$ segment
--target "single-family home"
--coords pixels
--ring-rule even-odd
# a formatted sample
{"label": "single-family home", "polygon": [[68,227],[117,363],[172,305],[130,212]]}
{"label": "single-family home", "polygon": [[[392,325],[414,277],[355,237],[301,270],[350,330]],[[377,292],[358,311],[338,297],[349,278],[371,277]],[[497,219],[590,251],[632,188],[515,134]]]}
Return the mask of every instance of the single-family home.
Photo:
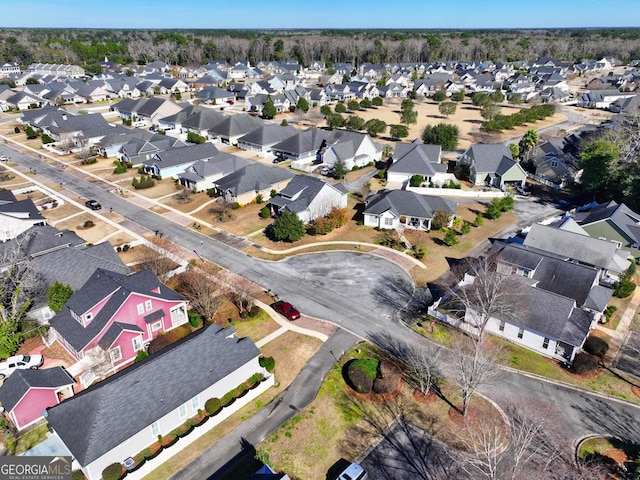
{"label": "single-family home", "polygon": [[270,167],[260,163],[252,163],[226,176],[221,178],[214,183],[217,195],[224,197],[226,201],[243,205],[248,204],[255,200],[259,194],[265,199],[270,198],[272,190],[279,192],[286,187],[294,175],[288,171],[284,169],[276,167]]}
{"label": "single-family home", "polygon": [[[138,353],[160,334],[182,325],[188,321],[186,299],[160,282],[150,269],[128,274],[122,274],[98,268],[81,288],[75,291],[60,312],[50,320],[51,327],[47,333],[46,344],[50,345],[57,342],[76,359],[93,360],[106,370],[115,371],[133,363]],[[83,379],[84,384],[91,384],[98,376],[95,371]]]}
{"label": "single-family home", "polygon": [[226,89],[216,86],[206,87],[194,94],[194,98],[205,104],[224,106],[235,101],[236,99],[234,93]]}
{"label": "single-family home", "polygon": [[245,150],[257,152],[261,157],[271,152],[271,147],[276,144],[296,134],[299,131],[294,127],[289,125],[285,126],[278,124],[264,124],[237,139],[237,147]]}
{"label": "single-family home", "polygon": [[122,163],[130,163],[134,167],[142,166],[143,162],[149,160],[157,153],[173,149],[186,147],[185,143],[175,138],[159,134],[155,134],[150,139],[146,140],[136,138],[129,141],[120,147],[116,155]]}
{"label": "single-family home", "polygon": [[217,123],[208,130],[209,134],[209,138],[213,141],[218,141],[228,145],[236,145],[239,138],[256,129],[265,125],[263,120],[247,114],[240,114],[228,116]]}
{"label": "single-family home", "polygon": [[176,175],[180,184],[189,189],[197,192],[206,191],[215,187],[216,181],[252,163],[252,162],[244,158],[235,155],[219,152],[212,157],[204,160],[198,160],[181,173]]}
{"label": "single-family home", "polygon": [[115,104],[111,108],[118,111],[122,119],[131,120],[135,126],[146,127],[153,126],[157,126],[160,119],[173,115],[182,110],[181,106],[169,100],[158,98],[142,98],[136,99],[126,98]]}
{"label": "single-family home", "polygon": [[[259,364],[260,351],[249,337],[238,339],[232,326],[222,329],[213,323],[122,371],[47,410],[47,421],[54,435],[58,437],[69,450],[88,480],[99,480],[105,467],[135,456],[183,424],[190,418],[195,417],[209,399],[221,397],[259,372],[268,377],[265,381],[198,428],[208,431],[260,394],[273,384],[273,376],[267,373]],[[190,436],[186,436],[166,451],[169,457],[191,444]],[[161,463],[148,460],[142,468],[149,469],[141,473],[146,474]]]}
{"label": "single-family home", "polygon": [[502,189],[509,185],[520,186],[524,186],[527,177],[526,173],[519,163],[514,161],[510,150],[505,144],[476,144],[469,147],[461,156],[458,160],[457,165],[463,168],[470,181],[475,185],[481,185],[490,186]]}
{"label": "single-family home", "polygon": [[225,118],[226,118],[226,115],[219,111],[209,108],[203,107],[199,110],[193,112],[186,120],[182,120],[181,129],[185,132],[192,132],[205,137],[208,138],[208,131]]}
{"label": "single-family home", "polygon": [[[323,165],[333,167],[336,163],[341,162],[348,171],[356,167],[363,167],[369,164],[380,161],[382,154],[382,147],[374,142],[370,136],[362,133],[342,130],[333,130],[330,139],[327,143],[325,148],[320,151]],[[296,168],[303,162],[292,162],[292,168]]]}
{"label": "single-family home", "polygon": [[0,242],[6,242],[17,237],[35,226],[39,226],[46,225],[46,220],[39,212],[32,199],[18,200],[11,190],[0,190]]}
{"label": "single-family home", "polygon": [[553,138],[537,146],[531,159],[532,164],[535,168],[535,175],[541,179],[545,180],[561,188],[578,179],[582,170],[579,168],[577,159],[570,153],[565,153],[566,143],[566,138]]}
{"label": "single-family home", "polygon": [[341,184],[329,184],[317,178],[305,175],[296,175],[291,180],[288,185],[269,201],[272,210],[275,215],[284,210],[296,213],[299,219],[306,223],[326,215],[334,208],[347,208],[348,190]]}
{"label": "single-family home", "polygon": [[619,280],[619,275],[631,265],[628,259],[629,252],[621,249],[618,243],[590,236],[586,231],[574,223],[573,228],[569,229],[560,226],[536,224],[532,225],[525,237],[523,244],[527,246],[533,247],[559,256],[567,261],[571,261],[597,269],[600,275],[599,279],[602,284],[609,286]]}
{"label": "single-family home", "polygon": [[411,143],[407,143],[397,142],[394,147],[393,162],[387,169],[387,181],[407,185],[413,176],[419,176],[423,178],[423,182],[430,184],[441,186],[448,183],[452,180],[457,183],[453,174],[447,173],[448,165],[441,162],[441,145],[425,145],[419,139]]}
{"label": "single-family home", "polygon": [[615,243],[623,250],[635,258],[640,258],[640,215],[633,211],[623,203],[618,204],[615,200],[603,203],[590,205],[577,211],[574,216],[574,221],[580,225],[591,237],[602,239]]}
{"label": "single-family home", "polygon": [[199,161],[206,161],[217,155],[219,151],[212,143],[207,142],[180,148],[174,148],[155,153],[151,159],[142,162],[145,172],[159,178],[178,178],[178,175],[190,166]]}
{"label": "single-family home", "polygon": [[395,229],[401,227],[417,230],[431,231],[431,223],[436,212],[441,211],[448,215],[452,223],[458,205],[450,200],[441,197],[421,195],[414,192],[403,190],[382,190],[368,197],[365,203],[364,213],[364,225],[385,229]]}
{"label": "single-family home", "polygon": [[43,413],[48,408],[59,404],[62,400],[73,396],[73,386],[76,382],[61,366],[39,369],[17,369],[0,385],[0,400],[5,413],[19,432],[33,426],[44,420]]}

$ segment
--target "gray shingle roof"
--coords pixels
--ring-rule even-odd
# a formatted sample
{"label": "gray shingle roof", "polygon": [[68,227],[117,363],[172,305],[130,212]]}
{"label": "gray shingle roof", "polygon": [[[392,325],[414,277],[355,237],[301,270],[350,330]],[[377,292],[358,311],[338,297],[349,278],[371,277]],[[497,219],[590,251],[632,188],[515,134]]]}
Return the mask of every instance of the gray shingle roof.
{"label": "gray shingle roof", "polygon": [[331,136],[331,132],[314,128],[310,128],[273,145],[272,150],[301,155],[308,152],[317,152],[323,144],[329,143]]}
{"label": "gray shingle roof", "polygon": [[[106,349],[109,349],[123,331],[128,331],[140,333],[145,333],[138,326],[121,322],[114,322],[105,333],[99,341],[99,345]],[[160,318],[165,315],[163,313]]]}
{"label": "gray shingle roof", "polygon": [[596,205],[587,211],[576,214],[575,219],[578,224],[584,226],[603,221],[609,220],[615,224],[630,240],[632,244],[635,243],[640,244],[640,227],[637,226],[640,221],[640,215],[633,211],[623,203],[618,204],[614,201],[609,202]]}
{"label": "gray shingle roof", "polygon": [[[507,146],[503,144],[476,144],[469,147],[472,152],[477,173],[501,173],[497,170],[507,171],[505,169],[509,164],[509,168],[515,163],[512,158],[511,152]],[[509,162],[505,162],[506,158]]]}
{"label": "gray shingle roof", "polygon": [[286,207],[289,211],[297,213],[306,210],[320,192],[324,187],[335,188],[334,186],[314,177],[303,175],[296,175],[286,187],[275,197],[270,200],[271,204],[281,207]]}
{"label": "gray shingle roof", "polygon": [[207,130],[213,127],[227,116],[220,112],[209,109],[197,111],[181,124],[185,127],[201,130]]}
{"label": "gray shingle roof", "polygon": [[394,162],[387,170],[394,173],[404,173],[429,177],[439,173],[446,173],[447,169],[447,165],[440,163],[441,145],[427,145],[419,143],[396,143],[394,151]]}
{"label": "gray shingle roof", "polygon": [[236,370],[258,356],[260,352],[250,338],[227,338],[236,331],[231,327],[223,329],[214,324],[187,337],[181,341],[118,373],[48,410],[48,422],[82,466],[86,465],[108,452]]}
{"label": "gray shingle roof", "polygon": [[629,262],[625,261],[627,266],[620,270],[621,266],[617,245],[608,241],[590,237],[540,224],[533,224],[524,241],[524,245],[531,246],[560,255],[567,259],[574,259],[582,263],[619,272],[624,271],[628,266]]}
{"label": "gray shingle roof", "polygon": [[0,388],[0,401],[3,407],[8,411],[12,410],[31,388],[47,388],[56,389],[64,386],[73,385],[75,381],[61,366],[44,369],[19,369],[14,371],[4,382]]}
{"label": "gray shingle roof", "polygon": [[246,134],[264,125],[264,121],[260,119],[247,114],[240,114],[238,115],[230,116],[223,119],[208,130],[211,134],[231,137]]}
{"label": "gray shingle roof", "polygon": [[214,157],[219,153],[218,149],[210,142],[184,147],[176,148],[158,152],[151,158],[142,162],[145,165],[150,166],[155,164],[160,168],[166,168],[200,160],[206,160]]}
{"label": "gray shingle roof", "polygon": [[364,213],[367,214],[379,215],[387,211],[391,211],[397,216],[410,216],[422,218],[432,218],[434,214],[437,210],[443,210],[447,213],[454,214],[457,208],[457,204],[450,200],[439,197],[420,195],[414,192],[403,190],[384,190],[372,195],[367,199],[366,205]]}
{"label": "gray shingle roof", "polygon": [[181,178],[195,182],[198,182],[210,177],[218,175],[227,175],[244,167],[251,164],[252,162],[242,157],[220,152],[212,158],[205,160],[196,162],[185,170],[186,171],[178,175]]}
{"label": "gray shingle roof", "polygon": [[216,181],[215,185],[222,190],[231,192],[234,196],[238,196],[248,192],[264,190],[275,184],[291,178],[295,175],[286,170],[276,167],[271,167],[258,163],[252,163]]}
{"label": "gray shingle roof", "polygon": [[238,143],[242,142],[255,145],[266,146],[273,145],[286,139],[289,138],[298,133],[298,130],[292,126],[283,126],[276,124],[266,124],[254,130],[239,138]]}
{"label": "gray shingle roof", "polygon": [[46,225],[34,226],[14,239],[0,244],[0,254],[14,250],[19,247],[21,254],[32,259],[39,261],[42,255],[70,247],[77,247],[85,244],[87,242],[68,230],[57,230],[56,228]]}

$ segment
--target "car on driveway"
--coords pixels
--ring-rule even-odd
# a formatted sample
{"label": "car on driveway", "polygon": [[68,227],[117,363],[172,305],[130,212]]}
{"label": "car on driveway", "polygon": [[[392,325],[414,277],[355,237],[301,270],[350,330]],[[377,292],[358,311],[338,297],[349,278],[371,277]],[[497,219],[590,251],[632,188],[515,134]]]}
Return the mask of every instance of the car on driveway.
{"label": "car on driveway", "polygon": [[1,155],[0,157],[0,161],[8,161],[9,159],[9,157],[5,155]]}
{"label": "car on driveway", "polygon": [[93,210],[99,210],[102,208],[100,203],[99,203],[95,200],[88,200],[85,202],[85,206]]}
{"label": "car on driveway", "polygon": [[276,301],[272,306],[273,309],[287,318],[288,320],[293,321],[299,319],[301,315],[299,311],[294,307],[290,303],[282,301]]}
{"label": "car on driveway", "polygon": [[17,369],[36,369],[43,365],[44,358],[40,355],[18,355],[7,358],[8,359],[0,363],[0,379],[7,377]]}

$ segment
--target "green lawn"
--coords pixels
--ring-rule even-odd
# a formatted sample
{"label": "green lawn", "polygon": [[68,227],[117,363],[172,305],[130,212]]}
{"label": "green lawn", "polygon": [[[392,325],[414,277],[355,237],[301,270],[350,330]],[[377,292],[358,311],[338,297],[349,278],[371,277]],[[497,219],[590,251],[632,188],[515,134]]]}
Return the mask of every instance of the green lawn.
{"label": "green lawn", "polygon": [[47,425],[45,424],[37,428],[26,433],[18,438],[17,441],[10,441],[7,437],[7,448],[11,453],[13,455],[17,455],[26,451],[45,440],[49,431]]}

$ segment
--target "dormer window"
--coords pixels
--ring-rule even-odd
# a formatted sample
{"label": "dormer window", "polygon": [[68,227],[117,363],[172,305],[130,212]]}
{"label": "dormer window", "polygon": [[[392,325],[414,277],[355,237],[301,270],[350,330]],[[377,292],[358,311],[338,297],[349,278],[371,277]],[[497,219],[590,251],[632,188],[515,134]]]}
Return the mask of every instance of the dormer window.
{"label": "dormer window", "polygon": [[91,312],[84,314],[84,319],[86,322],[90,322],[93,318],[93,314]]}

